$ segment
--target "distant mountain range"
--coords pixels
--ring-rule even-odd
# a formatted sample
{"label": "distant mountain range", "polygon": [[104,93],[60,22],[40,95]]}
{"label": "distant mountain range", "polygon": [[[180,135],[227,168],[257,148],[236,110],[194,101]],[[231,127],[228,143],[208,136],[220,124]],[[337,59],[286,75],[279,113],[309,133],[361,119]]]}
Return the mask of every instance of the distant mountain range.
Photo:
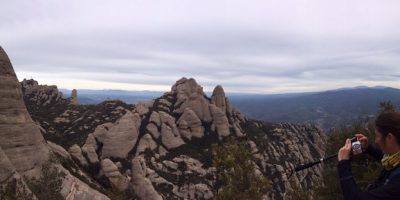
{"label": "distant mountain range", "polygon": [[280,122],[284,121],[289,122],[300,123],[309,122],[319,124],[324,130],[340,125],[347,125],[355,121],[364,120],[373,118],[379,109],[378,104],[383,101],[390,101],[398,107],[400,104],[400,89],[380,86],[374,87],[359,86],[352,88],[344,88],[320,92],[310,93],[285,94],[279,95],[262,95],[234,96],[230,97],[233,106],[239,109],[249,117],[270,122]]}
{"label": "distant mountain range", "polygon": [[[163,95],[164,92],[154,91],[137,91],[115,90],[96,90],[82,89],[78,89],[78,100],[80,104],[97,104],[102,102],[106,100],[114,100],[118,99],[127,103],[133,104],[141,101],[145,101],[150,100]],[[71,90],[65,89],[59,89],[64,95],[66,97],[70,97]]]}
{"label": "distant mountain range", "polygon": [[[273,94],[256,94],[234,93],[226,93],[231,101],[233,106],[245,113],[250,118],[272,122],[285,122],[302,123],[307,122],[319,124],[322,128],[326,130],[335,126],[346,124],[362,119],[366,119],[373,118],[377,112],[379,102],[384,101],[390,101],[398,107],[400,104],[400,89],[393,88],[382,86],[371,87],[363,86],[348,88],[341,88],[333,90],[319,92],[297,93]],[[142,101],[153,99],[162,95],[165,92],[143,91],[105,90],[78,90],[78,99],[80,104],[96,104],[108,99],[119,99],[127,103],[135,103]],[[71,90],[61,89],[66,97],[70,96]]]}

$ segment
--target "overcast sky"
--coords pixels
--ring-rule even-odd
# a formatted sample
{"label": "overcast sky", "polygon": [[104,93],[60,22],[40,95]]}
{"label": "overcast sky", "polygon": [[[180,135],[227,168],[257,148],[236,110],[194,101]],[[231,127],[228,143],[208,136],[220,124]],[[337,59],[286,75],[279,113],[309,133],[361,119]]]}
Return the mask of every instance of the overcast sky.
{"label": "overcast sky", "polygon": [[20,80],[24,78],[34,78],[42,84],[55,84],[60,88],[146,90],[168,91],[179,77],[192,77],[207,90],[212,90],[215,85],[221,84],[227,92],[276,93],[314,91],[363,85],[371,86],[382,85],[400,88],[400,1],[362,0],[287,0],[268,1],[264,0],[223,1],[211,0],[128,0],[124,1],[76,0],[28,0],[0,0],[0,44],[7,52]]}

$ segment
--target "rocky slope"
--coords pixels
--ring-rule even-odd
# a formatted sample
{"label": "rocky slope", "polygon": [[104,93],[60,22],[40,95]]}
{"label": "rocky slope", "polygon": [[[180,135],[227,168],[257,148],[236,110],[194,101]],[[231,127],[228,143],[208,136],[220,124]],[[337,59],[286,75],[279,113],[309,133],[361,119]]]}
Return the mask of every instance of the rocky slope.
{"label": "rocky slope", "polygon": [[56,142],[64,147],[69,147],[75,144],[83,145],[84,142],[88,134],[93,132],[96,127],[107,122],[114,122],[123,115],[125,114],[126,110],[131,110],[134,105],[128,105],[121,101],[106,101],[96,105],[78,105],[76,99],[77,91],[74,89],[70,98],[64,98],[64,95],[58,90],[56,86],[39,85],[37,81],[30,79],[32,80],[23,80],[21,83],[22,90],[24,93],[24,101],[31,115],[33,120],[37,122],[43,129],[44,136],[46,140],[56,141]]}
{"label": "rocky slope", "polygon": [[221,86],[216,87],[211,97],[207,97],[200,86],[192,79],[182,78],[172,86],[171,91],[154,100],[131,105],[118,101],[107,101],[97,105],[81,105],[71,104],[69,99],[58,98],[58,90],[50,90],[54,93],[45,93],[48,97],[53,97],[54,101],[41,101],[43,93],[38,91],[50,91],[49,86],[41,86],[33,81],[22,83],[23,88],[34,87],[29,91],[36,91],[24,95],[24,99],[34,120],[43,127],[43,133],[46,139],[60,145],[53,151],[73,160],[79,167],[64,166],[75,171],[81,170],[100,188],[117,190],[129,197],[140,199],[212,199],[218,189],[215,180],[215,169],[212,165],[213,154],[211,145],[216,143],[223,144],[226,138],[232,137],[245,142],[251,147],[258,173],[268,177],[272,182],[272,188],[263,198],[268,199],[284,199],[294,186],[309,191],[321,178],[321,168],[316,167],[296,174],[289,179],[287,177],[294,164],[311,161],[324,155],[325,136],[318,128],[305,124],[292,124],[288,123],[274,124],[249,120],[239,111],[232,107]]}

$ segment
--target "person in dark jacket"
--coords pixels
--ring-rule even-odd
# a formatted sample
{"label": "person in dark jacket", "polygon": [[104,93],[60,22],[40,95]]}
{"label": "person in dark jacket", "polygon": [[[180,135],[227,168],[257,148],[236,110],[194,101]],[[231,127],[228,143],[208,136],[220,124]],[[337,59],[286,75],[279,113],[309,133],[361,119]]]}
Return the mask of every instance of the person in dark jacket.
{"label": "person in dark jacket", "polygon": [[379,115],[375,122],[376,126],[375,133],[375,144],[369,144],[368,139],[362,134],[355,134],[359,142],[360,140],[363,151],[369,154],[376,159],[380,160],[384,168],[377,180],[365,191],[360,190],[356,184],[352,175],[350,159],[351,145],[350,139],[347,139],[345,145],[338,151],[338,169],[342,191],[345,200],[400,200],[400,113],[396,112],[390,112]]}

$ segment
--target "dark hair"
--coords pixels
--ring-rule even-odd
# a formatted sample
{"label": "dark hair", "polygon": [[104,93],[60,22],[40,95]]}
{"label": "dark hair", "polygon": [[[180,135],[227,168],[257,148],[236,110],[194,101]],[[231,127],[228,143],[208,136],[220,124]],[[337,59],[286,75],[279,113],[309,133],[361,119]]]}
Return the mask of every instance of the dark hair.
{"label": "dark hair", "polygon": [[399,145],[400,143],[400,113],[398,112],[387,112],[380,114],[377,118],[375,122],[376,127],[379,132],[385,137],[390,133],[392,133],[396,138]]}

